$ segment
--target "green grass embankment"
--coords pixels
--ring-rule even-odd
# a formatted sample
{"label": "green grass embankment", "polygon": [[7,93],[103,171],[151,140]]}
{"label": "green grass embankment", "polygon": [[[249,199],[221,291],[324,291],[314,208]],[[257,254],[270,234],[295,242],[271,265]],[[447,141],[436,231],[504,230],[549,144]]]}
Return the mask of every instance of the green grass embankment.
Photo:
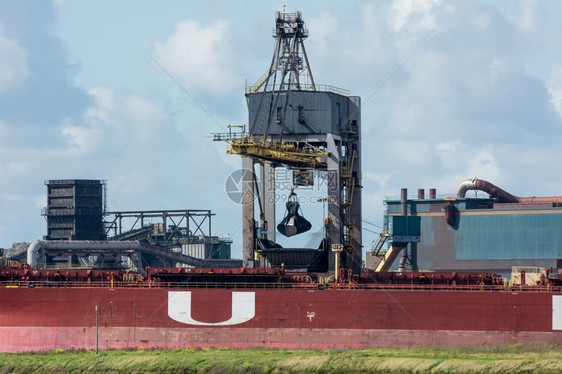
{"label": "green grass embankment", "polygon": [[100,351],[97,355],[93,352],[82,351],[15,354],[0,354],[0,373],[203,373],[207,374],[240,373],[386,373],[562,373],[562,347],[558,345],[509,345],[492,347],[440,347],[401,349],[314,350],[285,350],[254,348],[250,349],[227,349],[213,348],[166,350],[150,350]]}

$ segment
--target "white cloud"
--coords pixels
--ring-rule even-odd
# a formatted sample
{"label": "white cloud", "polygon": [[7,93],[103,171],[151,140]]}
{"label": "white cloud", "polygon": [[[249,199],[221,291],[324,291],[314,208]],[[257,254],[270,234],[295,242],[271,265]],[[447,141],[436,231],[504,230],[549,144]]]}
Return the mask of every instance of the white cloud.
{"label": "white cloud", "polygon": [[[61,133],[66,141],[67,158],[72,155],[72,165],[63,160],[67,173],[74,178],[85,172],[92,179],[92,172],[109,181],[110,202],[112,210],[143,209],[156,209],[185,208],[185,199],[196,197],[196,208],[209,208],[222,197],[223,178],[229,166],[221,160],[224,156],[224,147],[219,153],[207,135],[206,129],[201,127],[184,130],[161,106],[138,94],[120,94],[107,87],[98,86],[88,92],[94,99],[94,105],[85,111],[82,122],[65,122],[61,128]],[[238,168],[241,162],[238,158],[229,156]]]}
{"label": "white cloud", "polygon": [[437,143],[435,147],[438,152],[452,152],[456,151],[459,146],[459,143],[457,142],[446,142],[444,143]]}
{"label": "white cloud", "polygon": [[560,117],[562,117],[562,62],[558,62],[552,66],[547,82],[548,92],[550,96],[550,101],[553,106]]}
{"label": "white cloud", "polygon": [[6,35],[4,26],[0,23],[0,93],[7,92],[19,88],[21,85],[29,75],[28,57],[27,52],[24,47],[21,46],[16,39],[10,38]]}
{"label": "white cloud", "polygon": [[60,130],[63,137],[67,139],[69,145],[73,147],[81,153],[95,152],[102,143],[107,139],[114,139],[117,126],[115,126],[115,115],[116,101],[114,93],[111,89],[102,86],[98,86],[89,90],[89,94],[94,100],[94,105],[86,110],[83,117],[85,123],[72,123],[68,118],[63,124]]}
{"label": "white cloud", "polygon": [[68,142],[83,153],[98,152],[102,149],[110,150],[114,152],[122,153],[127,145],[133,144],[140,149],[144,147],[148,147],[164,139],[168,136],[174,137],[169,118],[163,109],[136,94],[121,97],[116,95],[110,88],[98,86],[91,89],[89,93],[94,99],[94,105],[87,109],[83,117],[85,123],[73,123],[66,121],[61,128],[62,135],[67,138]]}
{"label": "white cloud", "polygon": [[125,99],[122,106],[123,118],[131,125],[126,127],[130,134],[131,138],[142,144],[147,143],[151,143],[162,138],[164,134],[159,133],[162,131],[167,131],[166,126],[169,119],[163,109],[137,95],[131,95]]}
{"label": "white cloud", "polygon": [[236,69],[236,61],[241,58],[233,47],[229,22],[224,20],[218,20],[206,26],[197,21],[189,20],[184,20],[177,23],[172,34],[165,41],[158,41],[154,43],[153,57],[172,77],[180,82],[187,91],[195,90],[218,96],[224,95],[239,87],[243,81],[237,77]]}
{"label": "white cloud", "polygon": [[115,97],[114,93],[111,89],[101,86],[97,86],[92,88],[88,92],[90,96],[94,98],[95,105],[87,109],[85,116],[87,121],[95,123],[99,121],[104,122],[110,122],[111,114],[115,107]]}
{"label": "white cloud", "polygon": [[383,191],[387,189],[390,181],[391,177],[388,173],[378,173],[371,171],[367,171],[362,174],[363,179],[362,184],[364,185],[373,184],[377,190],[381,190]]}
{"label": "white cloud", "polygon": [[92,151],[95,147],[96,141],[99,137],[99,134],[94,129],[75,126],[67,122],[65,125],[61,127],[61,131],[62,135],[68,139],[68,143],[73,146],[83,151]]}
{"label": "white cloud", "polygon": [[436,29],[437,27],[434,11],[440,4],[441,0],[397,0],[393,2],[391,9],[391,16],[389,19],[392,29],[397,32],[401,31],[404,28],[412,29],[431,30]]}
{"label": "white cloud", "polygon": [[156,121],[159,122],[166,119],[167,116],[163,110],[150,102],[144,99],[138,95],[131,95],[126,98],[123,104],[123,111],[126,116],[130,119],[136,123],[143,123]]}
{"label": "white cloud", "polygon": [[501,174],[500,170],[494,155],[491,151],[484,149],[482,150],[476,150],[471,153],[471,157],[467,158],[468,163],[465,170],[466,175],[470,176],[474,175],[484,179],[488,178],[492,180],[497,180],[500,178]]}
{"label": "white cloud", "polygon": [[492,21],[491,18],[490,14],[485,12],[481,12],[483,13],[478,13],[474,15],[471,18],[469,15],[469,20],[472,24],[472,25],[478,29],[483,29],[481,30],[488,29],[490,26]]}
{"label": "white cloud", "polygon": [[517,1],[517,7],[516,11],[508,15],[508,19],[515,23],[517,27],[523,30],[529,30],[537,26],[537,9],[540,3],[536,0]]}
{"label": "white cloud", "polygon": [[325,53],[329,51],[334,51],[331,49],[332,39],[337,38],[340,25],[339,20],[328,12],[323,12],[318,16],[313,18],[307,22],[307,27],[309,30],[313,30],[312,39],[321,53]]}

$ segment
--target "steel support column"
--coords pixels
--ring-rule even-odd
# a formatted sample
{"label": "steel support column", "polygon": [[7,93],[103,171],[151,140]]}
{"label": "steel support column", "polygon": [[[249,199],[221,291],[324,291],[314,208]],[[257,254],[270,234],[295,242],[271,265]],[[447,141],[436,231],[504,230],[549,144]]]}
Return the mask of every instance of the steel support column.
{"label": "steel support column", "polygon": [[242,198],[241,202],[242,206],[243,246],[243,266],[247,268],[253,268],[254,266],[255,229],[254,212],[255,195],[254,192],[255,177],[254,168],[254,159],[247,157],[242,157],[242,167],[243,171],[242,176]]}
{"label": "steel support column", "polygon": [[259,163],[260,175],[260,191],[259,195],[261,208],[264,212],[260,212],[260,220],[261,238],[275,242],[275,206],[276,200],[275,169],[270,163]]}

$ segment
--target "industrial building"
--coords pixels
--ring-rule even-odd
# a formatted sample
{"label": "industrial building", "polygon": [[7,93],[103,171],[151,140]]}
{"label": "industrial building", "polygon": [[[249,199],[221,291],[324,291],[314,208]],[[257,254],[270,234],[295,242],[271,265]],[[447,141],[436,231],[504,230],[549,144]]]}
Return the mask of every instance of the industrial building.
{"label": "industrial building", "polygon": [[73,180],[49,180],[45,182],[47,189],[47,207],[42,210],[42,215],[46,217],[47,223],[47,234],[44,238],[48,240],[105,240],[105,234],[103,216],[105,212],[106,190],[106,181],[99,180],[71,179]]}
{"label": "industrial building", "polygon": [[[562,269],[562,197],[520,197],[514,196],[486,181],[476,179],[462,182],[458,187],[455,195],[448,197],[438,197],[434,189],[430,190],[429,198],[425,198],[425,190],[418,190],[417,196],[407,198],[406,206],[407,212],[402,211],[403,199],[386,199],[385,230],[378,244],[387,240],[386,248],[374,252],[382,258],[387,257],[393,265],[386,264],[387,268],[399,269],[401,261],[408,268],[436,271],[468,271],[498,274],[509,277],[513,267],[522,267],[551,268],[554,275]],[[405,215],[410,218],[419,217],[417,221],[409,221],[410,227],[396,225],[395,219]],[[397,239],[394,235],[398,232],[413,234],[411,240]],[[485,192],[482,196],[466,197],[467,190],[473,190]],[[398,246],[400,254],[394,250],[397,243],[407,243],[407,246]],[[387,256],[389,252],[394,252],[394,256]],[[417,232],[420,238],[414,237]]]}
{"label": "industrial building", "polygon": [[[362,251],[361,99],[340,88],[317,84],[314,80],[304,44],[308,32],[300,12],[276,12],[274,31],[275,47],[270,67],[255,84],[244,87],[248,109],[248,125],[229,126],[229,132],[214,134],[214,140],[227,142],[227,153],[242,157],[241,194],[243,260],[231,260],[230,239],[213,236],[211,232],[211,212],[207,210],[106,211],[106,182],[98,180],[47,180],[47,207],[42,211],[47,221],[47,234],[44,242],[33,245],[28,263],[46,266],[53,262],[67,261],[69,265],[108,267],[119,265],[123,256],[128,256],[133,267],[143,269],[147,266],[165,267],[214,265],[244,267],[283,267],[287,269],[333,274],[337,278],[341,267],[355,275],[361,273]],[[557,273],[562,265],[562,197],[524,198],[513,196],[488,182],[476,179],[462,182],[453,196],[438,198],[435,189],[430,189],[428,199],[422,189],[412,198],[404,188],[399,198],[385,198],[384,229],[366,260],[366,266],[380,270],[469,271],[510,275],[513,267],[533,267],[550,268]],[[327,182],[316,200],[325,206],[321,222],[322,242],[318,245],[297,245],[284,249],[278,243],[278,235],[292,237],[310,230],[312,225],[304,216],[298,201],[299,187],[312,185],[321,173]],[[283,195],[279,193],[276,169],[284,169],[293,176],[290,185]],[[286,196],[283,218],[276,211],[279,196]],[[485,191],[485,196],[466,197],[468,190]]]}
{"label": "industrial building", "polygon": [[20,243],[8,252],[10,259],[23,261],[26,257],[29,265],[36,269],[53,268],[81,268],[110,269],[131,268],[136,269],[143,274],[146,267],[208,266],[229,267],[241,267],[242,260],[230,260],[232,239],[213,236],[211,218],[215,215],[208,210],[115,211],[110,213],[106,209],[106,180],[67,179],[46,181],[47,191],[47,207],[41,211],[47,222],[47,235],[41,240],[37,240],[32,243]]}

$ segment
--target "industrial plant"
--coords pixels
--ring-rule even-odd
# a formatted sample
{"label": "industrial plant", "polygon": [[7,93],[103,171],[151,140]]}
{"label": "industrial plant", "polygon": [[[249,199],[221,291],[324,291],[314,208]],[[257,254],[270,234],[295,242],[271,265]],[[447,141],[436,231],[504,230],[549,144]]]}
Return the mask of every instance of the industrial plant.
{"label": "industrial plant", "polygon": [[[438,197],[435,189],[430,189],[426,199],[424,189],[419,189],[416,196],[408,197],[404,188],[400,199],[385,199],[384,229],[370,254],[381,259],[376,268],[380,270],[389,270],[393,265],[400,270],[466,271],[484,273],[497,273],[509,278],[513,272],[517,275],[523,270],[534,272],[547,269],[553,274],[558,274],[562,269],[562,197],[516,197],[487,181],[479,179],[471,179],[460,182],[454,195]],[[468,191],[481,192],[481,196],[466,197]],[[399,263],[394,264],[399,256]]]}
{"label": "industrial plant", "polygon": [[[455,195],[437,197],[435,189],[430,189],[428,199],[423,188],[412,198],[404,188],[399,199],[386,198],[382,203],[387,207],[379,239],[369,247],[362,242],[361,115],[361,100],[346,90],[315,82],[304,42],[308,35],[301,13],[278,13],[273,34],[275,46],[271,65],[256,83],[244,88],[248,107],[248,125],[229,126],[229,132],[213,134],[214,140],[226,142],[226,153],[242,157],[242,259],[231,260],[231,239],[212,235],[212,218],[215,214],[208,210],[107,211],[107,182],[103,180],[49,180],[45,182],[47,189],[47,205],[42,212],[47,224],[46,236],[34,243],[15,243],[13,249],[6,249],[3,258],[22,261],[39,268],[53,267],[130,268],[143,272],[143,268],[177,266],[276,267],[338,275],[337,269],[342,268],[359,275],[363,267],[383,271],[471,271],[497,273],[509,276],[513,267],[550,268],[555,275],[562,266],[562,233],[559,229],[562,198],[518,198],[483,180],[471,180],[461,183]],[[320,243],[309,248],[304,244],[284,249],[276,239],[280,236],[295,237],[311,229],[309,212],[303,212],[298,197],[301,187],[319,184],[320,178],[326,182],[316,189],[324,195],[325,211],[320,220],[323,234]],[[277,170],[283,170],[291,176],[283,208],[279,213]],[[486,196],[464,197],[469,190],[481,191]]]}
{"label": "industrial plant", "polygon": [[[0,352],[46,351],[56,349],[105,349],[205,347],[349,348],[370,347],[408,347],[430,345],[562,344],[562,197],[517,197],[480,178],[462,181],[453,196],[438,196],[435,189],[419,189],[413,198],[404,187],[397,198],[385,198],[384,224],[377,241],[367,247],[362,239],[361,99],[345,90],[315,82],[303,41],[310,35],[300,12],[282,12],[275,14],[275,48],[270,67],[255,84],[245,87],[249,124],[229,126],[228,132],[213,134],[213,141],[226,142],[226,153],[242,158],[241,181],[242,259],[231,259],[231,239],[212,235],[212,211],[186,209],[135,211],[107,211],[107,181],[78,179],[46,180],[47,206],[41,211],[46,221],[46,236],[31,243],[18,243],[3,252],[0,267]],[[322,180],[326,182],[317,187],[324,207],[320,244],[308,245],[302,238],[311,228],[311,214],[298,202],[304,188]],[[278,170],[291,174],[284,200],[278,201]],[[281,236],[299,244],[284,247],[279,244]],[[480,190],[480,196],[466,193]]]}

